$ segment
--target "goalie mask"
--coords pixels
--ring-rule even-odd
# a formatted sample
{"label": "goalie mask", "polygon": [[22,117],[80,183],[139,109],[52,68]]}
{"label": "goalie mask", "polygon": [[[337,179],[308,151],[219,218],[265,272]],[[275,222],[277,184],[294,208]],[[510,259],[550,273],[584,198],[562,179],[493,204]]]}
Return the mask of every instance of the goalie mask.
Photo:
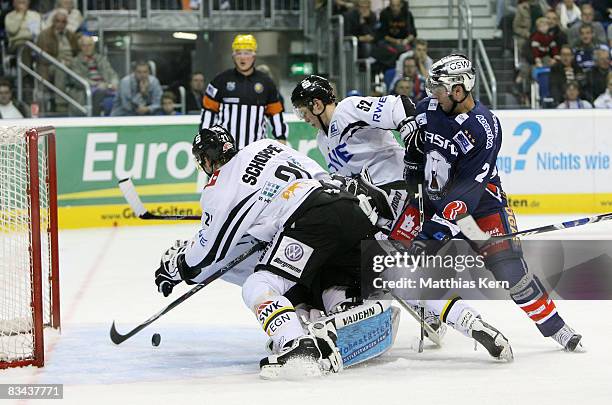
{"label": "goalie mask", "polygon": [[[212,128],[201,128],[193,140],[192,153],[198,164],[204,171],[207,175],[211,176],[213,171],[215,170],[215,166],[219,167],[228,162],[237,152],[233,138],[229,132],[224,128],[215,124]],[[206,169],[206,160],[208,160],[210,167]]]}
{"label": "goalie mask", "polygon": [[[475,84],[475,70],[471,62],[465,55],[459,54],[451,54],[435,62],[430,69],[426,85],[427,96],[434,97],[438,94],[448,94],[454,104],[451,114],[455,109],[456,105],[463,102],[468,96]],[[466,96],[461,100],[454,100],[452,96],[452,90],[455,85],[461,85],[466,93]]]}

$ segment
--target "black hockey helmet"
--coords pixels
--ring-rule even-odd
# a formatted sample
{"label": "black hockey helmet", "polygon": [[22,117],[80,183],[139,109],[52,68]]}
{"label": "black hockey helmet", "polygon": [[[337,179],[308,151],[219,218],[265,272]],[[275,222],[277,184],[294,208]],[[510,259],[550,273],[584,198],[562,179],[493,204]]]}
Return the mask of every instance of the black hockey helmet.
{"label": "black hockey helmet", "polygon": [[213,173],[208,173],[205,168],[205,157],[213,165],[217,164],[222,165],[229,161],[237,152],[234,140],[232,136],[226,129],[219,125],[215,125],[209,128],[201,128],[194,138],[192,149],[192,153],[201,168],[210,176]]}
{"label": "black hockey helmet", "polygon": [[295,108],[300,107],[306,107],[311,108],[315,98],[321,100],[325,106],[326,105],[335,103],[336,99],[333,88],[328,80],[318,75],[310,75],[297,84],[292,93],[291,98],[292,103]]}

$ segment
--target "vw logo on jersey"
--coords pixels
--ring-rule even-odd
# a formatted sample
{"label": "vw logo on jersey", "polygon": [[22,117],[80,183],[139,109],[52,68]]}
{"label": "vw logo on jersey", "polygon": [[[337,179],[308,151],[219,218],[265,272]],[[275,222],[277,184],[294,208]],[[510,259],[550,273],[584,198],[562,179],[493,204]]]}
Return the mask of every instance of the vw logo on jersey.
{"label": "vw logo on jersey", "polygon": [[303,257],[304,253],[304,251],[301,245],[297,243],[291,243],[286,246],[286,247],[284,252],[287,259],[294,262],[298,261]]}
{"label": "vw logo on jersey", "polygon": [[236,87],[236,83],[232,81],[230,81],[226,83],[226,88],[228,91],[232,91],[235,90]]}
{"label": "vw logo on jersey", "polygon": [[264,88],[263,84],[259,82],[256,82],[254,86],[254,91],[259,94],[261,94],[263,92]]}

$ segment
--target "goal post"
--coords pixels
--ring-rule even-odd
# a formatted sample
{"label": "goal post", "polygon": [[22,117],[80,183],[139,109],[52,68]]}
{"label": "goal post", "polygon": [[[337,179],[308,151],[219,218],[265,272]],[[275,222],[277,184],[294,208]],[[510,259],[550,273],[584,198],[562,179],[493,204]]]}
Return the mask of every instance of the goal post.
{"label": "goal post", "polygon": [[30,128],[20,127],[0,127],[0,368],[16,367],[28,365],[44,366],[44,327],[60,328],[57,200],[55,130],[51,127]]}

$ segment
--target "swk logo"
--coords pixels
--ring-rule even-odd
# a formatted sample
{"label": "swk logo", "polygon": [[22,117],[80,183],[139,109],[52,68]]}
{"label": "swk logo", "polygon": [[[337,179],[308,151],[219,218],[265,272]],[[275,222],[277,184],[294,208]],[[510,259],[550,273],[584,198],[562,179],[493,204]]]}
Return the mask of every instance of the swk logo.
{"label": "swk logo", "polygon": [[276,301],[266,301],[258,306],[257,313],[258,311],[258,317],[261,323],[265,322],[266,318],[273,314],[277,309],[281,308],[281,305]]}

